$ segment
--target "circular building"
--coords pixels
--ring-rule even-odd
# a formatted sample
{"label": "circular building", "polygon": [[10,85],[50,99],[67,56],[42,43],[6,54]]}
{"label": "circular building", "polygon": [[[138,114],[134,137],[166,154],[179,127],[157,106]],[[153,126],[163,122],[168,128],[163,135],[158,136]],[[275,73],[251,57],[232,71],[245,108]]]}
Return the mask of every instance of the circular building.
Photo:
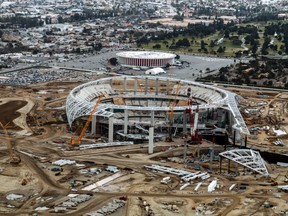
{"label": "circular building", "polygon": [[174,60],[176,56],[175,54],[161,52],[141,51],[129,51],[125,52],[121,52],[116,54],[118,58],[119,63],[124,66],[131,67],[164,67],[168,65],[166,64],[170,64],[170,65],[174,64]]}
{"label": "circular building", "polygon": [[[233,135],[232,131],[237,131],[243,134],[249,134],[249,131],[242,117],[237,105],[237,95],[231,92],[210,85],[206,85],[196,82],[165,77],[145,76],[119,76],[104,78],[86,83],[78,86],[70,92],[66,102],[66,113],[70,127],[74,120],[85,116],[94,115],[93,119],[91,123],[91,134],[97,134],[97,129],[101,135],[107,134],[109,142],[113,142],[113,138],[120,140],[119,136],[128,139],[148,139],[148,130],[152,127],[156,134],[162,134],[172,126],[172,130],[174,135],[185,133],[191,125],[185,116],[188,108],[194,112],[199,112],[199,118],[198,122],[201,133],[209,136],[213,135],[207,125],[213,125],[213,129],[217,135],[219,128],[227,128]],[[92,113],[91,112],[100,99],[96,112]],[[192,103],[188,104],[188,90],[190,99],[192,96]],[[138,134],[143,133],[143,135]]]}

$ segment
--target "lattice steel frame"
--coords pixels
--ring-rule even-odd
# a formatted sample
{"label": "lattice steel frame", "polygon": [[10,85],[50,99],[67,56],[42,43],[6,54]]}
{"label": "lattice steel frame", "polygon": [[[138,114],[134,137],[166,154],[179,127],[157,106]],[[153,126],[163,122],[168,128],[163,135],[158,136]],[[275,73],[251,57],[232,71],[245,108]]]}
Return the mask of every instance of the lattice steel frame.
{"label": "lattice steel frame", "polygon": [[[84,100],[76,96],[78,92],[82,90],[89,86],[98,85],[108,83],[112,80],[122,80],[126,77],[127,81],[129,79],[145,80],[146,79],[155,81],[155,80],[167,82],[177,84],[180,80],[182,84],[192,86],[196,86],[204,89],[205,90],[214,91],[220,94],[222,97],[220,100],[209,103],[203,104],[199,106],[200,109],[204,109],[221,107],[224,109],[230,110],[235,120],[236,124],[236,128],[243,134],[249,135],[249,131],[241,115],[237,105],[236,96],[234,93],[220,89],[214,86],[205,85],[197,82],[186,80],[181,80],[173,78],[153,76],[119,76],[113,77],[104,78],[86,83],[78,86],[71,91],[68,96],[66,102],[66,112],[69,124],[71,126],[73,121],[78,118],[84,116],[89,115],[95,104],[94,100],[92,101]],[[109,117],[113,115],[113,109],[131,110],[154,111],[161,111],[165,112],[169,111],[170,107],[146,106],[147,107],[137,106],[120,105],[100,103],[97,109],[97,111],[94,115],[100,116]],[[176,106],[173,111],[183,111],[188,107],[184,106]],[[146,95],[142,92],[137,92],[138,96],[145,97],[151,97],[149,93]],[[197,107],[193,105],[192,109],[196,109]],[[204,101],[208,99],[198,98]]]}
{"label": "lattice steel frame", "polygon": [[233,161],[246,167],[265,176],[269,176],[269,174],[264,161],[261,156],[259,152],[249,149],[235,149],[227,151],[220,153],[219,154],[219,155]]}

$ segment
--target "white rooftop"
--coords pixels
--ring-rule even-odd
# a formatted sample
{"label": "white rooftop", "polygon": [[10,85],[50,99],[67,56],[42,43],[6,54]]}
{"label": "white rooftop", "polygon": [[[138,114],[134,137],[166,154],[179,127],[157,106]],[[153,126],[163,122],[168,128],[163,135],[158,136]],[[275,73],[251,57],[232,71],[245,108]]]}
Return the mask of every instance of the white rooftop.
{"label": "white rooftop", "polygon": [[54,162],[51,163],[54,165],[62,166],[67,165],[71,165],[77,163],[75,161],[69,160],[61,159],[59,160],[58,160]]}
{"label": "white rooftop", "polygon": [[174,54],[161,52],[157,52],[141,51],[127,51],[126,52],[122,52],[115,54],[120,57],[121,57],[141,59],[165,59],[174,58],[177,56]]}

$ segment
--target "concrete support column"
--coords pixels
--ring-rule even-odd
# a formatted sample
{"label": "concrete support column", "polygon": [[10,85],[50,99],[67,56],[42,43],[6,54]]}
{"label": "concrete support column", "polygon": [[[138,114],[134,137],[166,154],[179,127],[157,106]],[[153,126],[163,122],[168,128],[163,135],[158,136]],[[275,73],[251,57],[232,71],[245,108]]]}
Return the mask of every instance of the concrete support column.
{"label": "concrete support column", "polygon": [[124,134],[127,135],[128,127],[128,110],[125,109],[124,112]]}
{"label": "concrete support column", "polygon": [[155,111],[151,111],[151,126],[154,127],[155,125]]}
{"label": "concrete support column", "polygon": [[114,128],[113,122],[114,118],[112,115],[110,118],[109,116],[109,127],[108,138],[108,142],[113,142]]}
{"label": "concrete support column", "polygon": [[158,77],[156,80],[155,89],[155,95],[158,95],[159,81]]}
{"label": "concrete support column", "polygon": [[146,76],[145,81],[145,95],[147,95],[148,89],[148,78]]}
{"label": "concrete support column", "polygon": [[149,139],[148,150],[148,154],[153,154],[154,142],[154,127],[150,127],[149,130]]}
{"label": "concrete support column", "polygon": [[91,135],[95,135],[96,133],[96,115],[93,115],[92,120],[91,133]]}

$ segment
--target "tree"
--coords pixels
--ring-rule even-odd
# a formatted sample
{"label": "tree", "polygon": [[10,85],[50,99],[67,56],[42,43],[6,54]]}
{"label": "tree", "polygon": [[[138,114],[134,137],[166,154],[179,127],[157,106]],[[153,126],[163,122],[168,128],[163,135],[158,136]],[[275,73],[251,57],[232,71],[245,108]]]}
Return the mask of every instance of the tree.
{"label": "tree", "polygon": [[227,82],[228,81],[227,77],[223,74],[221,74],[219,78],[219,81],[223,82]]}
{"label": "tree", "polygon": [[183,38],[182,43],[182,45],[186,47],[190,47],[191,44],[190,43],[188,39],[187,38]]}
{"label": "tree", "polygon": [[227,28],[224,33],[224,38],[229,38],[230,36],[230,32]]}
{"label": "tree", "polygon": [[33,56],[34,55],[38,54],[39,50],[35,49],[32,51]]}
{"label": "tree", "polygon": [[115,66],[119,63],[118,62],[117,58],[113,57],[115,58],[110,58],[109,61],[111,65]]}
{"label": "tree", "polygon": [[98,51],[100,51],[102,48],[102,43],[98,42],[99,43],[94,43],[94,45],[93,45],[95,50]]}
{"label": "tree", "polygon": [[210,46],[209,44],[210,47],[214,47],[215,45],[214,41],[212,39],[210,42]]}
{"label": "tree", "polygon": [[81,51],[80,47],[77,47],[75,51],[76,53],[80,54],[81,52]]}
{"label": "tree", "polygon": [[201,41],[201,49],[204,50],[205,48],[206,43],[202,40]]}
{"label": "tree", "polygon": [[222,46],[220,46],[217,51],[217,53],[224,53],[225,50],[224,49]]}
{"label": "tree", "polygon": [[47,24],[51,24],[51,17],[50,16],[46,16],[45,19],[45,23]]}
{"label": "tree", "polygon": [[63,23],[64,21],[63,17],[61,16],[59,16],[57,17],[58,23]]}
{"label": "tree", "polygon": [[173,17],[173,20],[179,21],[183,21],[184,20],[184,16],[176,15]]}
{"label": "tree", "polygon": [[155,44],[153,47],[153,49],[161,49],[161,45],[159,44]]}
{"label": "tree", "polygon": [[251,51],[253,54],[254,55],[255,55],[258,49],[259,43],[259,41],[257,40],[255,40],[252,45]]}
{"label": "tree", "polygon": [[13,47],[13,43],[9,42],[7,45],[9,49],[13,49],[14,45]]}

